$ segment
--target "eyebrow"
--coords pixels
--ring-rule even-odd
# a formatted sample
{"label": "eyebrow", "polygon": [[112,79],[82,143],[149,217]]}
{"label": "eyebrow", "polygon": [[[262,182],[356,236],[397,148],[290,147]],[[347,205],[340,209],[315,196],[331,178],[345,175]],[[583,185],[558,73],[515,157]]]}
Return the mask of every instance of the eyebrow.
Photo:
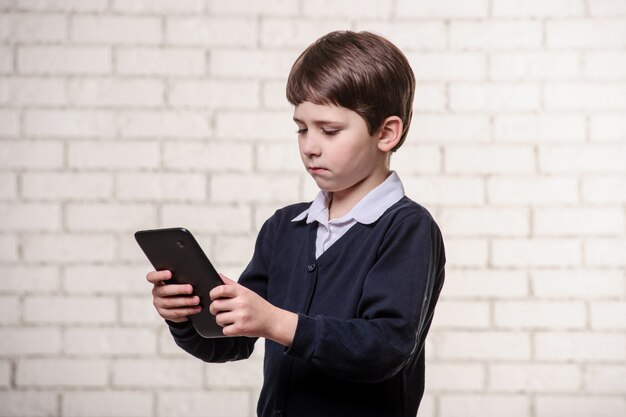
{"label": "eyebrow", "polygon": [[[326,120],[312,120],[311,123],[315,125],[334,124],[338,124],[342,125],[345,123],[340,121]],[[293,120],[298,123],[305,124],[307,124],[305,122],[297,118],[298,117],[293,117]]]}

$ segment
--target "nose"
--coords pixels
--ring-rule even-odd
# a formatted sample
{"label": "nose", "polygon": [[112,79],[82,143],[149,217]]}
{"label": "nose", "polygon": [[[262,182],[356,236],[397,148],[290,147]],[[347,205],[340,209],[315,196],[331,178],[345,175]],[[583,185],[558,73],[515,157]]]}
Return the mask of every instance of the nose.
{"label": "nose", "polygon": [[301,135],[299,142],[300,149],[302,154],[309,158],[316,157],[321,154],[321,148],[319,142],[316,137],[312,134]]}

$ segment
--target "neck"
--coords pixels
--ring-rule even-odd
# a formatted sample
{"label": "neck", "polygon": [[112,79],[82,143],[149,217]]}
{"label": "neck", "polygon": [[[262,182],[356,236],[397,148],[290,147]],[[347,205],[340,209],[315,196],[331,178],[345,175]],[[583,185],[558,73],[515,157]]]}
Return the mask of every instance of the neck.
{"label": "neck", "polygon": [[372,190],[385,181],[391,172],[388,168],[387,170],[382,170],[366,178],[348,189],[335,192],[333,192],[329,207],[329,218],[334,219],[339,218],[346,214],[356,206],[360,200],[368,194]]}

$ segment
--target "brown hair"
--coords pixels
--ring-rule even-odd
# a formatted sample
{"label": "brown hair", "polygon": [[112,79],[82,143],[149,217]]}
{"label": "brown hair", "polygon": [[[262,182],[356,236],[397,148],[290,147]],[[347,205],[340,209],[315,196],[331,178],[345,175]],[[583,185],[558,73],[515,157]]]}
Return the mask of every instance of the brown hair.
{"label": "brown hair", "polygon": [[412,70],[406,58],[398,48],[384,37],[368,32],[336,31],[323,36],[312,44],[298,57],[293,65],[288,78],[286,92],[288,101],[294,105],[307,101],[317,104],[334,104],[354,111],[365,120],[371,135],[379,129],[386,118],[394,115],[400,117],[403,123],[403,129],[401,139],[392,151],[397,150],[405,140],[411,120],[415,81]]}

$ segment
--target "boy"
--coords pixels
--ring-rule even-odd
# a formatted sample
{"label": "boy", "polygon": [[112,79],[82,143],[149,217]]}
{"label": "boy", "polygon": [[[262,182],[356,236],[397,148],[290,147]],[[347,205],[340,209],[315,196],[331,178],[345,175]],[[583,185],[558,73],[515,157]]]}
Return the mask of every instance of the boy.
{"label": "boy", "polygon": [[293,105],[302,162],[321,190],[312,203],[300,203],[280,209],[264,224],[258,236],[253,258],[237,283],[223,276],[226,284],[212,290],[210,310],[229,338],[205,339],[198,335],[186,317],[201,310],[190,285],[162,285],[171,275],[169,271],[151,272],[147,277],[153,286],[154,305],[161,316],[166,319],[177,345],[204,361],[219,362],[249,358],[258,337],[266,338],[263,385],[257,409],[259,416],[415,417],[424,389],[424,343],[443,282],[445,257],[440,231],[428,211],[405,196],[398,174],[389,170],[390,154],[401,146],[409,128],[415,80],[405,56],[390,42],[372,33],[332,32],[310,45],[294,63],[287,82],[287,98]]}

